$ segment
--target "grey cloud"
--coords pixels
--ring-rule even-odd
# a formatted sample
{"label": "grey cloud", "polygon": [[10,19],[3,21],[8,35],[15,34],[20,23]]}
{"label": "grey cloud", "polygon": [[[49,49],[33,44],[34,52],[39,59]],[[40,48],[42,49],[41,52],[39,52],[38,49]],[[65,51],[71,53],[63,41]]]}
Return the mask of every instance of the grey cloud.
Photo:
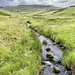
{"label": "grey cloud", "polygon": [[25,4],[30,5],[36,4],[37,6],[37,4],[40,5],[40,4],[45,5],[51,5],[59,7],[67,7],[73,5],[75,5],[75,0],[0,0],[0,6],[10,6],[23,5]]}

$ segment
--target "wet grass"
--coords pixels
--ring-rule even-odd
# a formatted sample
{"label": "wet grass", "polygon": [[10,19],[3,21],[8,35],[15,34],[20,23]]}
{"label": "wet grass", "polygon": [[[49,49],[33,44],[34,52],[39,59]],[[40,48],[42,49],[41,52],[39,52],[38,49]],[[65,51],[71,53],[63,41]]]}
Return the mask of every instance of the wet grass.
{"label": "wet grass", "polygon": [[[41,67],[40,68],[41,60],[41,52],[40,50],[41,46],[37,36],[34,31],[30,30],[26,25],[26,23],[25,19],[26,19],[28,18],[24,16],[23,18],[20,14],[10,13],[11,17],[10,18],[8,14],[7,17],[5,14],[4,16],[5,10],[2,15],[1,13],[0,18],[0,75],[38,75],[39,71]],[[7,12],[5,13],[9,14]]]}

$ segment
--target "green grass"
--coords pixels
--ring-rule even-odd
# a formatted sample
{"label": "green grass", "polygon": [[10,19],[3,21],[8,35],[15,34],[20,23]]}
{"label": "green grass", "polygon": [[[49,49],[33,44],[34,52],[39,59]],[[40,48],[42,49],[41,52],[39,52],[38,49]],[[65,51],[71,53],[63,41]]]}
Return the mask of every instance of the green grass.
{"label": "green grass", "polygon": [[[31,20],[31,27],[35,29],[35,31],[36,29],[38,33],[43,34],[47,37],[51,37],[54,41],[55,39],[55,43],[59,43],[60,41],[60,45],[64,46],[66,48],[63,53],[62,56],[62,61],[64,65],[68,65],[71,69],[72,67],[72,71],[74,69],[75,61],[75,19],[73,15],[70,15],[75,13],[73,12],[70,13],[71,10],[72,12],[75,7],[71,7],[69,8],[68,8],[54,14],[51,14],[55,12],[56,11],[53,11],[49,12],[51,11],[45,12],[40,14],[40,13],[32,18],[31,18],[30,22]],[[42,15],[40,16],[37,15]]]}
{"label": "green grass", "polygon": [[[40,50],[41,46],[37,36],[34,32],[35,31],[30,30],[26,25],[26,23],[25,19],[26,19],[28,18],[24,16],[23,18],[21,15],[13,13],[14,14],[10,13],[11,17],[4,15],[2,15],[6,12],[4,10],[3,14],[0,15],[1,16],[0,19],[0,75],[38,75],[39,71],[41,67],[40,68],[41,62],[41,52]],[[8,14],[7,11],[6,13]]]}
{"label": "green grass", "polygon": [[[0,10],[1,14],[0,12],[0,74],[3,75],[16,75],[14,74],[21,75],[38,75],[39,69],[40,71],[41,54],[40,48],[40,43],[37,36],[36,36],[35,32],[29,29],[26,25],[27,21],[28,22],[32,23],[29,25],[31,25],[30,27],[34,29],[39,33],[45,35],[47,37],[51,37],[54,41],[55,39],[55,43],[59,43],[60,41],[60,45],[64,46],[66,48],[63,50],[62,59],[63,64],[69,66],[73,71],[75,67],[75,20],[74,13],[75,15],[74,9],[75,7],[65,8],[67,9],[62,10],[58,11],[60,10],[47,11],[43,12],[45,8],[40,8],[43,10],[39,11],[40,10],[38,7],[38,10],[34,12],[33,10],[35,10],[34,7],[31,11],[30,9],[29,11],[30,7],[26,10],[24,12],[24,8],[21,10],[18,9],[25,6],[20,6],[17,8],[18,7],[14,7],[12,12],[9,12],[4,10]],[[12,7],[8,7],[7,10],[11,11],[10,8],[12,8]],[[20,12],[18,13],[12,13],[14,12]],[[56,12],[58,13],[55,13]]]}
{"label": "green grass", "polygon": [[53,15],[57,16],[71,16],[75,17],[75,7],[70,7],[63,10],[61,10]]}

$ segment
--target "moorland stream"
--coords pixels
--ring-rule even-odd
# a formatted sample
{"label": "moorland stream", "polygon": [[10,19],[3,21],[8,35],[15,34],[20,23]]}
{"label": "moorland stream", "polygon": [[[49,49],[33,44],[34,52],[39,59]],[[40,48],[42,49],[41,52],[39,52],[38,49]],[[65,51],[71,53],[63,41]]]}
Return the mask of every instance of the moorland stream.
{"label": "moorland stream", "polygon": [[[62,63],[61,56],[63,52],[60,48],[61,47],[57,44],[53,44],[52,40],[48,38],[47,38],[43,35],[41,35],[36,32],[37,35],[42,45],[42,58],[41,62],[42,66],[43,69],[40,71],[39,75],[69,75],[66,69],[65,67],[64,69],[64,65]],[[48,44],[44,44],[43,41],[44,39],[47,43]],[[28,28],[30,25],[28,22],[27,24]]]}

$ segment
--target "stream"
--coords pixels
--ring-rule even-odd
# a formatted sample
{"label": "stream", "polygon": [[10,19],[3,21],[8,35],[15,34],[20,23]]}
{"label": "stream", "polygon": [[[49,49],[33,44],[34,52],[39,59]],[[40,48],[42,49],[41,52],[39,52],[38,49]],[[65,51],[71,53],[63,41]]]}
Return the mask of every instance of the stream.
{"label": "stream", "polygon": [[[69,75],[67,71],[64,67],[64,65],[63,65],[61,60],[61,56],[63,52],[60,48],[61,47],[57,44],[53,45],[53,43],[51,39],[47,38],[43,35],[41,35],[36,32],[37,35],[42,45],[42,61],[41,59],[42,68],[43,68],[39,74],[40,75]],[[47,43],[48,44],[44,44],[43,41],[44,39]],[[28,28],[30,25],[28,22],[27,24]]]}

